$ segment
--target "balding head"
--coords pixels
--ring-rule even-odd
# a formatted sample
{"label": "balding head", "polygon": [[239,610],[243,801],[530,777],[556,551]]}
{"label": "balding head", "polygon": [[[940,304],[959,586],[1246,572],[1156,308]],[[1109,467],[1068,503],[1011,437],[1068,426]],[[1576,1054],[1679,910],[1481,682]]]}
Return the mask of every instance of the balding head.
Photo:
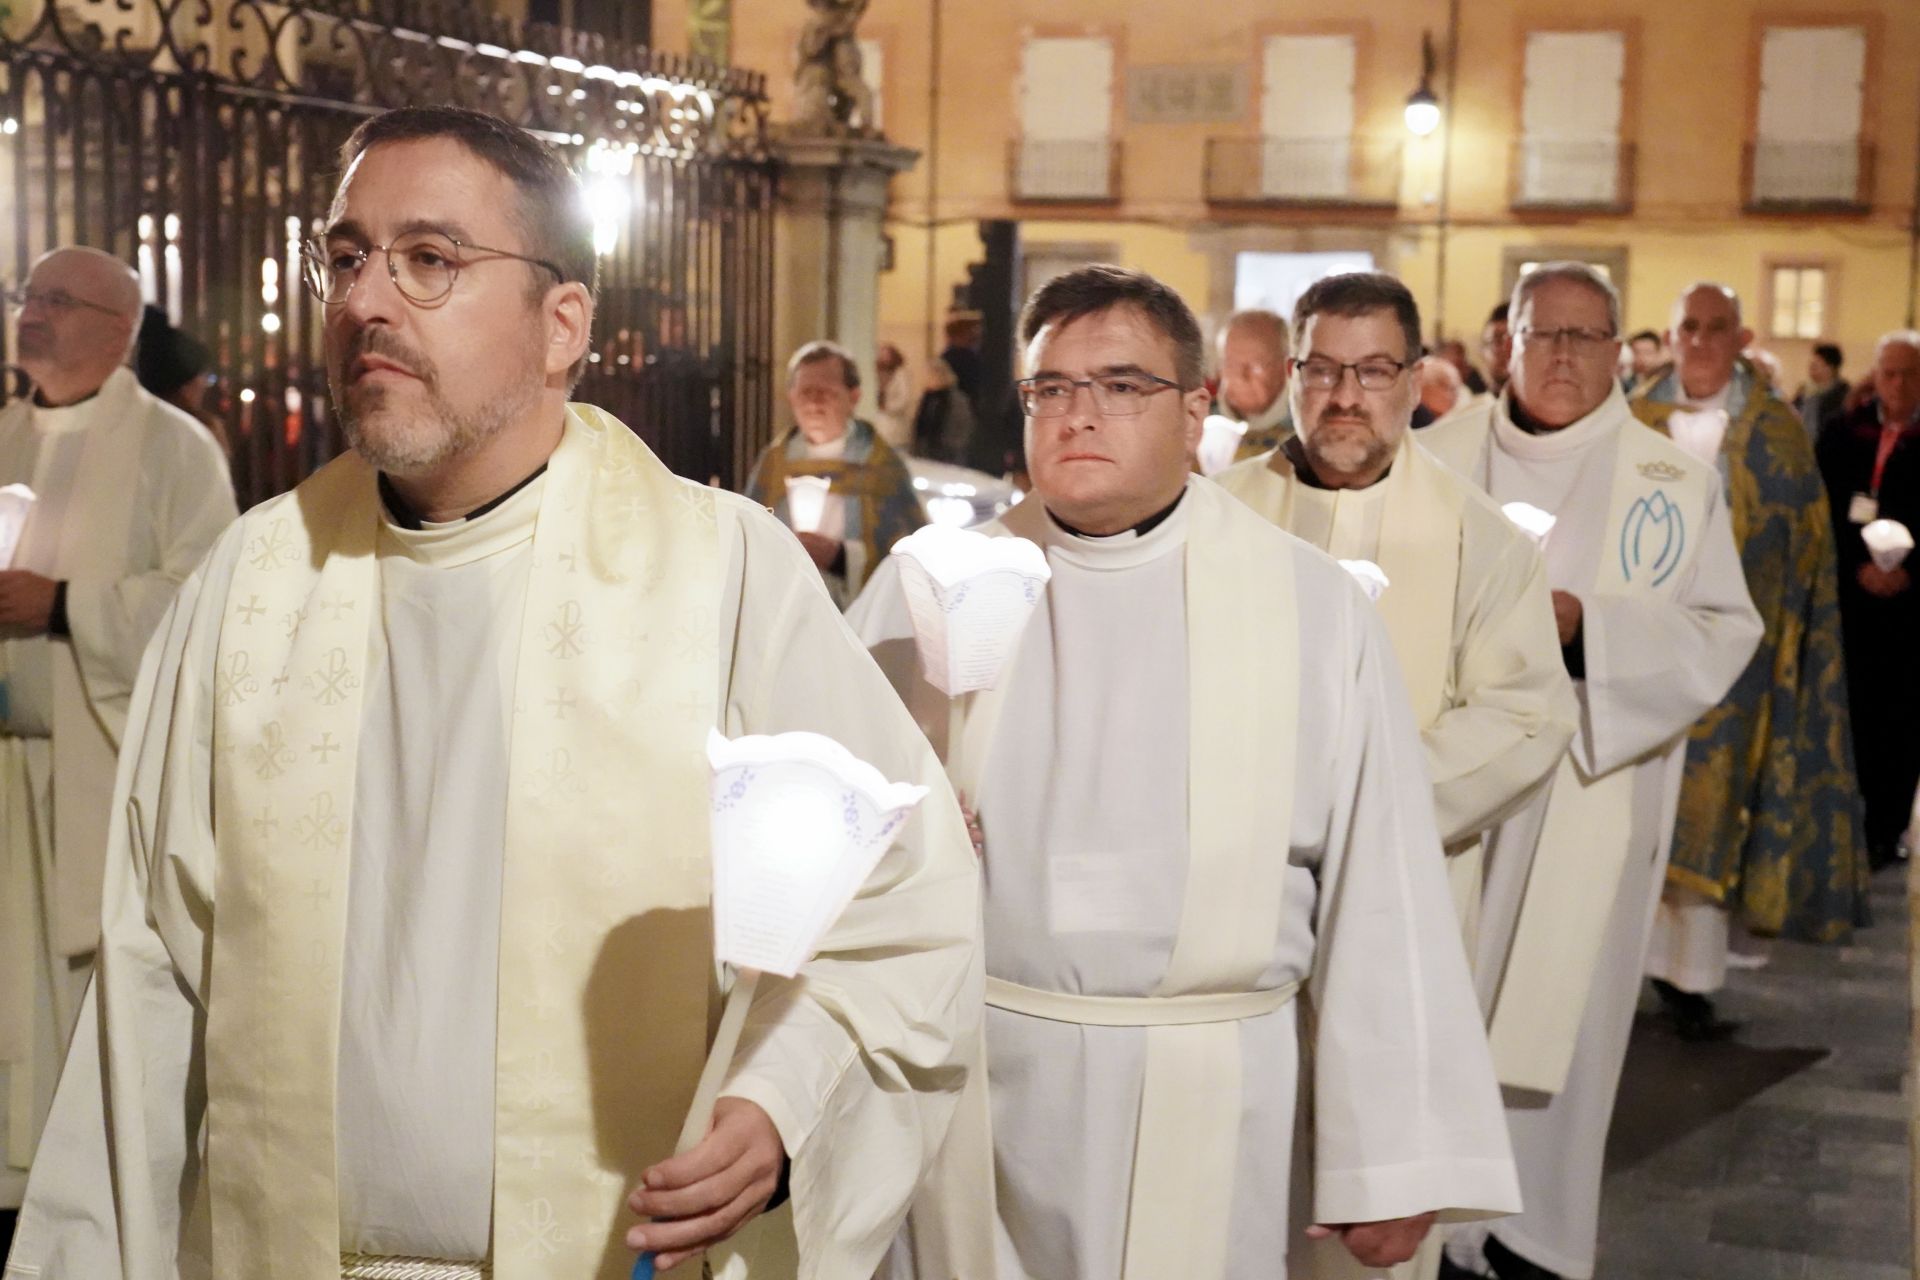
{"label": "balding head", "polygon": [[1674,307],[1668,341],[1685,395],[1699,400],[1719,393],[1731,380],[1739,353],[1752,343],[1753,334],[1743,326],[1741,305],[1737,292],[1722,283],[1704,281],[1693,284],[1681,293]]}
{"label": "balding head", "polygon": [[1270,408],[1286,390],[1286,363],[1288,355],[1288,326],[1284,318],[1269,310],[1243,310],[1229,317],[1220,334],[1220,397],[1232,415],[1247,421],[1259,417]]}
{"label": "balding head", "polygon": [[1920,330],[1896,330],[1882,336],[1876,344],[1873,378],[1874,391],[1882,409],[1883,423],[1911,423],[1920,413]]}
{"label": "balding head", "polygon": [[1465,383],[1456,367],[1445,358],[1426,358],[1417,365],[1417,373],[1421,404],[1437,419],[1446,416],[1459,406],[1466,396]]}
{"label": "balding head", "polygon": [[70,403],[92,395],[115,369],[126,362],[138,331],[142,302],[137,276],[126,264],[108,254],[83,246],[52,250],[36,261],[30,273],[18,329],[19,364],[32,380],[43,402],[55,405]]}

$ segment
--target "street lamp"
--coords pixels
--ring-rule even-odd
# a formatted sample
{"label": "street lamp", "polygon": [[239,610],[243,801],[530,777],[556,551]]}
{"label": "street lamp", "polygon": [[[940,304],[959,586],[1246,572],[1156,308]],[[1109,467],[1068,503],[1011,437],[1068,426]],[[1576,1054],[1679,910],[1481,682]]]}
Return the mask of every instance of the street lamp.
{"label": "street lamp", "polygon": [[1434,58],[1430,33],[1423,33],[1422,53],[1423,63],[1422,75],[1418,87],[1408,98],[1405,109],[1405,119],[1408,129],[1417,137],[1427,137],[1437,129],[1441,121],[1441,109],[1439,101],[1431,89]]}

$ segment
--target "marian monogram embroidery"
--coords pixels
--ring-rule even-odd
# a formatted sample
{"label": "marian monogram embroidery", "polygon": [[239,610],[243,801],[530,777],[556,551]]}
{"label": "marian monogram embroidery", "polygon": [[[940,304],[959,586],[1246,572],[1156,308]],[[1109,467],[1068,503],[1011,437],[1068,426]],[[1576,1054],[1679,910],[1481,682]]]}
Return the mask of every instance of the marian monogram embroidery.
{"label": "marian monogram embroidery", "polygon": [[1620,556],[1623,579],[1629,583],[1644,579],[1654,586],[1662,585],[1681,563],[1686,541],[1685,519],[1679,506],[1671,501],[1664,489],[1657,489],[1633,502],[1622,525]]}

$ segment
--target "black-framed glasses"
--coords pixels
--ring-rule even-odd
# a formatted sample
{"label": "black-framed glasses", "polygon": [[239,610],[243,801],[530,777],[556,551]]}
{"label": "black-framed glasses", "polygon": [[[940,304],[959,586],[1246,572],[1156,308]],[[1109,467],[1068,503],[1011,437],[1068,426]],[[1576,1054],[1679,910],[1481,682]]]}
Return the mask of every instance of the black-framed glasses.
{"label": "black-framed glasses", "polygon": [[1344,363],[1321,357],[1312,357],[1295,363],[1295,371],[1306,388],[1323,391],[1332,390],[1340,384],[1350,369],[1353,373],[1362,390],[1381,391],[1391,388],[1411,365],[1407,362],[1377,358],[1351,363]]}
{"label": "black-framed glasses", "polygon": [[491,259],[510,259],[536,265],[551,273],[559,283],[566,283],[563,271],[550,261],[505,250],[467,244],[439,232],[419,231],[405,233],[386,246],[374,245],[357,249],[328,245],[322,240],[308,241],[302,248],[302,277],[308,289],[326,305],[344,304],[372,253],[384,254],[389,277],[398,291],[411,302],[423,305],[439,301],[451,292],[463,268]]}
{"label": "black-framed glasses", "polygon": [[35,303],[49,310],[62,313],[78,308],[90,309],[119,319],[124,317],[122,312],[114,308],[72,295],[61,289],[34,289],[22,286],[6,291],[4,296],[8,304],[19,309]]}
{"label": "black-framed glasses", "polygon": [[1515,332],[1515,339],[1525,345],[1555,350],[1564,342],[1572,353],[1585,356],[1596,353],[1599,349],[1616,341],[1618,335],[1613,332],[1579,327],[1565,327],[1553,329],[1537,329],[1524,325]]}
{"label": "black-framed glasses", "polygon": [[1182,390],[1180,383],[1141,371],[1098,375],[1090,379],[1077,380],[1062,376],[1048,375],[1023,379],[1016,383],[1024,411],[1031,417],[1063,416],[1070,411],[1076,391],[1088,387],[1096,409],[1104,416],[1115,417],[1137,415],[1144,412],[1149,398],[1165,389]]}

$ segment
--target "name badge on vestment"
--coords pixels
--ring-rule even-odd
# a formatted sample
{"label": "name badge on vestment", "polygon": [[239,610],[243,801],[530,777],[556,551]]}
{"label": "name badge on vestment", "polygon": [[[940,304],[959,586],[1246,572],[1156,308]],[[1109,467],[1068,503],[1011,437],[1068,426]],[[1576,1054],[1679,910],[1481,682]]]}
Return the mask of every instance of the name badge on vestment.
{"label": "name badge on vestment", "polygon": [[1878,501],[1872,494],[1855,492],[1851,498],[1848,510],[1848,521],[1856,525],[1863,525],[1871,522],[1878,518]]}

